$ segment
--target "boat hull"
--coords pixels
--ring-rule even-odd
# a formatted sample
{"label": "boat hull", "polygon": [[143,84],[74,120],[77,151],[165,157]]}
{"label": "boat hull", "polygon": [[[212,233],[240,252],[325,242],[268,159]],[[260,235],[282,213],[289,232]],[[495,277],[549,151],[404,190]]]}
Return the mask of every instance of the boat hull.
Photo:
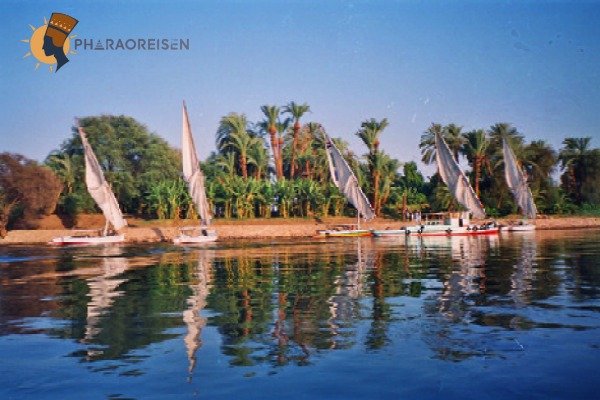
{"label": "boat hull", "polygon": [[509,226],[507,227],[507,231],[512,232],[528,232],[535,231],[536,228],[535,225],[528,224],[524,224],[522,225],[515,225]]}
{"label": "boat hull", "polygon": [[75,236],[68,236],[58,237],[53,239],[48,244],[58,246],[83,245],[102,245],[119,243],[123,243],[125,239],[124,235],[113,235],[111,236],[98,236],[94,237],[83,236],[79,237]]}
{"label": "boat hull", "polygon": [[189,244],[201,244],[214,242],[219,238],[216,235],[212,236],[193,236],[181,235],[174,238],[173,241],[174,244],[182,245]]}
{"label": "boat hull", "polygon": [[426,230],[414,229],[387,230],[373,231],[373,235],[376,237],[413,236],[423,237],[442,236],[467,236],[490,235],[499,234],[499,227],[480,228],[476,227],[476,229],[463,227],[455,228],[449,227],[445,229]]}
{"label": "boat hull", "polygon": [[324,237],[363,237],[372,236],[371,231],[367,230],[325,230],[318,232],[319,236]]}

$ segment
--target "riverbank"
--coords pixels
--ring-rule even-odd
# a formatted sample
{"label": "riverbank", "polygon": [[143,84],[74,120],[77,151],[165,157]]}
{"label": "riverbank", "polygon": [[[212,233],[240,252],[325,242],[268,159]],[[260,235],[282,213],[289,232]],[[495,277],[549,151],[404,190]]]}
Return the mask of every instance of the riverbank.
{"label": "riverbank", "polygon": [[[318,230],[326,229],[332,225],[356,223],[356,219],[346,218],[328,218],[323,221],[307,219],[263,219],[241,220],[216,220],[214,226],[221,239],[250,239],[308,237],[314,236]],[[196,225],[198,221],[147,221],[136,219],[129,219],[129,226],[123,230],[128,243],[134,243],[170,241],[178,234],[179,227]],[[4,239],[0,239],[0,245],[7,244],[44,244],[56,237],[70,235],[73,230],[64,228],[58,219],[51,216],[46,220],[40,222],[40,229],[32,230],[11,230]],[[538,230],[559,230],[600,228],[600,217],[548,217],[536,219],[536,226]],[[366,229],[396,229],[409,223],[387,219],[379,219],[360,225]],[[102,226],[103,220],[102,216],[91,215],[83,218],[76,229],[96,229]],[[497,222],[506,224],[509,220],[503,219]]]}

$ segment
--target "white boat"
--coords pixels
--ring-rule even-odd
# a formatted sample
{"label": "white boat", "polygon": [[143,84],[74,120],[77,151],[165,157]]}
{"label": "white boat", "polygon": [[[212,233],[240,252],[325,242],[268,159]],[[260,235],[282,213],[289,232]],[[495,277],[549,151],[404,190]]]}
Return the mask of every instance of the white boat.
{"label": "white boat", "polygon": [[200,244],[217,241],[218,236],[214,229],[209,229],[211,218],[210,210],[205,190],[204,176],[200,168],[197,154],[192,134],[186,106],[184,101],[182,115],[182,156],[183,176],[187,184],[188,191],[193,201],[201,221],[199,226],[180,228],[180,234],[173,239],[174,244]]}
{"label": "white boat", "polygon": [[528,232],[534,231],[536,230],[536,226],[534,224],[524,221],[519,221],[518,223],[509,225],[506,227],[508,232],[525,232],[530,231]]}
{"label": "white boat", "polygon": [[[106,220],[104,229],[97,231],[74,231],[73,235],[54,238],[48,244],[57,245],[98,245],[118,243],[124,242],[125,238],[123,234],[119,234],[118,231],[127,225],[114,194],[105,178],[99,163],[88,141],[85,132],[80,126],[78,129],[83,146],[85,165],[85,180],[88,191],[102,212]],[[93,232],[98,232],[94,236]]]}
{"label": "white boat", "polygon": [[218,238],[218,236],[215,229],[207,229],[199,227],[185,227],[180,229],[180,234],[173,239],[173,244],[200,244],[212,242],[216,241]]}
{"label": "white boat", "polygon": [[365,229],[359,229],[359,225],[355,224],[337,224],[339,225],[334,225],[324,230],[318,230],[317,234],[321,236],[336,237],[351,237],[372,236],[372,231]]}
{"label": "white boat", "polygon": [[405,236],[421,236],[425,237],[432,236],[469,236],[480,235],[497,234],[500,228],[494,223],[485,223],[480,225],[470,224],[469,212],[447,212],[445,213],[429,213],[423,214],[422,218],[419,222],[401,228],[396,230],[372,230],[373,236],[378,237]]}
{"label": "white boat", "polygon": [[469,211],[425,214],[423,219],[411,225],[402,227],[396,230],[374,230],[373,235],[377,237],[410,235],[427,236],[463,236],[497,234],[500,228],[493,222],[488,222],[481,224],[471,224],[470,214],[479,219],[484,219],[486,215],[483,206],[477,197],[468,180],[458,165],[446,143],[439,133],[435,133],[436,158],[439,174],[456,200]]}
{"label": "white boat", "polygon": [[82,231],[76,230],[72,235],[53,238],[49,244],[56,245],[96,245],[120,243],[124,242],[125,238],[123,234],[119,235],[103,235],[97,230],[90,230]]}
{"label": "white boat", "polygon": [[537,213],[537,209],[530,189],[527,183],[526,177],[506,139],[507,138],[503,138],[503,149],[505,169],[505,177],[507,185],[511,191],[513,197],[523,216],[523,219],[517,223],[508,226],[507,230],[512,232],[527,231],[531,231],[535,230],[535,224],[527,220],[535,220]]}
{"label": "white boat", "polygon": [[326,136],[326,152],[331,176],[334,183],[350,203],[354,206],[357,211],[357,224],[347,224],[333,227],[323,230],[316,231],[319,236],[332,237],[365,236],[371,236],[371,231],[360,228],[360,223],[361,217],[365,220],[370,220],[375,217],[375,213],[360,186],[357,179],[352,170],[340,152],[332,141]]}

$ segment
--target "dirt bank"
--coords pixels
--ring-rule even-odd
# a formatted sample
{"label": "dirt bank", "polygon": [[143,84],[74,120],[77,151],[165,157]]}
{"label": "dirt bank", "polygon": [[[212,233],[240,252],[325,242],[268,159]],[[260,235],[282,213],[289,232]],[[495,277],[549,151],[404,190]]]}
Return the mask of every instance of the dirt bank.
{"label": "dirt bank", "polygon": [[[313,237],[317,230],[324,229],[333,224],[355,223],[355,219],[347,218],[328,218],[323,221],[319,221],[308,219],[264,219],[215,221],[214,227],[218,230],[219,237],[224,239],[241,238]],[[198,221],[148,221],[128,217],[129,225],[124,231],[127,242],[135,243],[148,242],[170,241],[178,232],[178,226],[194,226]],[[4,239],[0,239],[0,244],[35,244],[46,243],[55,237],[69,235],[71,230],[64,227],[61,220],[55,216],[50,216],[40,221],[40,229],[34,230],[11,230]],[[600,218],[592,217],[553,217],[536,219],[537,230],[550,230],[596,228],[600,228]],[[100,215],[88,215],[79,217],[77,229],[94,229],[102,227],[104,218]],[[382,229],[391,228],[396,229],[403,225],[411,224],[392,220],[379,218],[361,226],[367,229]],[[497,222],[506,223],[509,221],[504,219]]]}

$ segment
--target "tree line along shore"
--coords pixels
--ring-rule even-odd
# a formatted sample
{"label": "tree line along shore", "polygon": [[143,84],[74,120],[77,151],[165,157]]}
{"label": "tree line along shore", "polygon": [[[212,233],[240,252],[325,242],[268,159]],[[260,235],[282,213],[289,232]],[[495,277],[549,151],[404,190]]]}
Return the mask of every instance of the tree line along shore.
{"label": "tree line along shore", "polygon": [[[222,117],[214,134],[216,148],[201,165],[206,177],[206,189],[215,220],[287,219],[292,217],[325,220],[332,217],[352,217],[355,212],[331,181],[325,151],[325,129],[319,122],[304,122],[310,111],[309,105],[291,102],[282,107],[267,104],[261,107],[264,118],[253,123],[243,114],[233,112]],[[437,132],[443,136],[456,159],[468,165],[467,176],[490,217],[501,218],[518,212],[504,179],[502,148],[502,137],[507,139],[526,175],[539,212],[549,216],[571,215],[600,217],[600,149],[592,147],[591,137],[565,137],[559,150],[542,140],[526,141],[516,127],[508,123],[496,123],[485,129],[466,131],[458,124],[432,124],[423,130],[419,147],[423,162],[428,165],[435,161],[434,137]],[[125,116],[101,115],[78,119],[124,212],[137,218],[163,220],[193,219],[198,218],[181,176],[181,156],[179,151],[135,119]],[[41,217],[55,213],[66,228],[78,227],[81,214],[98,212],[85,186],[82,143],[74,127],[60,145],[41,163],[15,153],[0,153],[0,236],[4,237],[9,229],[39,229]],[[380,138],[393,130],[386,119],[379,120],[371,118],[362,122],[355,132],[365,146],[363,154],[354,154],[344,139],[332,139],[352,168],[378,216],[398,220],[415,211],[428,212],[455,210],[459,208],[437,173],[426,179],[415,162],[403,162],[392,157],[380,146]],[[194,132],[196,137],[210,133]]]}

